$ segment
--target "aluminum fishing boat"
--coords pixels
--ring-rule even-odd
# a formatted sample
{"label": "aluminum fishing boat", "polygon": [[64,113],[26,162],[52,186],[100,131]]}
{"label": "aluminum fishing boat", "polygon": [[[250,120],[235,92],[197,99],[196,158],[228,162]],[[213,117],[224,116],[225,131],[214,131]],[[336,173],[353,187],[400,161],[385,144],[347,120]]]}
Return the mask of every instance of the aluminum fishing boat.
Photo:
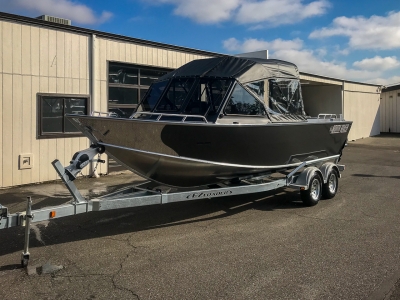
{"label": "aluminum fishing boat", "polygon": [[279,60],[248,58],[227,56],[193,61],[165,75],[152,84],[147,93],[140,102],[136,111],[130,118],[115,118],[112,114],[68,115],[69,120],[88,137],[93,144],[101,146],[108,154],[127,168],[145,178],[165,185],[179,187],[191,187],[215,184],[221,182],[262,175],[296,167],[305,161],[331,160],[336,163],[340,158],[342,150],[345,145],[352,122],[343,120],[342,116],[325,115],[314,118],[307,116],[304,110],[298,69],[294,64]]}

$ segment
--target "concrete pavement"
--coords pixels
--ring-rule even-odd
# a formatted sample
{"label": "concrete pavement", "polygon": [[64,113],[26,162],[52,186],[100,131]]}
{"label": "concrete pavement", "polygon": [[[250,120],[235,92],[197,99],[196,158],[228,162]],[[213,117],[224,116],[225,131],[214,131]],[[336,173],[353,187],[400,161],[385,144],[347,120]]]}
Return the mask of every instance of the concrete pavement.
{"label": "concrete pavement", "polygon": [[[0,299],[31,299],[171,299],[397,299],[400,294],[400,200],[400,136],[391,135],[351,142],[344,152],[342,163],[346,164],[336,198],[324,200],[314,207],[304,207],[300,201],[298,190],[284,189],[275,192],[172,204],[93,213],[58,219],[51,222],[36,223],[31,234],[31,266],[41,266],[47,262],[65,267],[53,274],[29,275],[18,266],[23,244],[23,228],[13,228],[0,231]],[[24,209],[25,196],[32,195],[35,202],[35,208],[66,203],[69,199],[68,191],[59,183],[0,190],[0,203],[11,208],[12,212]],[[130,174],[107,176],[100,179],[84,179],[78,181],[78,187],[91,195],[101,194],[141,179]]]}

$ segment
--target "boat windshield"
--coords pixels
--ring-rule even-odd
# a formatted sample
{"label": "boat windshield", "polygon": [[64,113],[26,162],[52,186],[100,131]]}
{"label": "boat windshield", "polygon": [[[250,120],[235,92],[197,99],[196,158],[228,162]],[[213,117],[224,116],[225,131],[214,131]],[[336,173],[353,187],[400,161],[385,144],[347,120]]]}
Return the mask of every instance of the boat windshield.
{"label": "boat windshield", "polygon": [[301,95],[299,79],[270,79],[268,80],[254,82],[246,84],[246,87],[254,93],[259,99],[265,103],[268,109],[271,114],[281,114],[304,115],[303,107],[303,103]]}
{"label": "boat windshield", "polygon": [[170,83],[167,81],[154,82],[140,104],[138,111],[150,111],[175,114],[181,113],[187,115],[212,115],[217,112],[232,82],[232,79],[196,78],[191,77],[189,78],[173,78]]}
{"label": "boat windshield", "polygon": [[142,100],[139,107],[138,106],[138,111],[152,111],[157,103],[164,90],[168,83],[168,80],[163,80],[165,81],[156,82],[152,84],[145,96]]}

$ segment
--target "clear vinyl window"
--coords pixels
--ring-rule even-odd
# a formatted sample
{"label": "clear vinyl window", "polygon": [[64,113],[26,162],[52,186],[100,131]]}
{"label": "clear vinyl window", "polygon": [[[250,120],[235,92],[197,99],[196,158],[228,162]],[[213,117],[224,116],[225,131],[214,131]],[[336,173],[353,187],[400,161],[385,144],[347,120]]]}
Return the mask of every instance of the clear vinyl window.
{"label": "clear vinyl window", "polygon": [[263,103],[257,99],[241,86],[237,83],[232,94],[226,105],[225,110],[225,114],[241,115],[258,116],[264,116],[266,113],[266,111]]}

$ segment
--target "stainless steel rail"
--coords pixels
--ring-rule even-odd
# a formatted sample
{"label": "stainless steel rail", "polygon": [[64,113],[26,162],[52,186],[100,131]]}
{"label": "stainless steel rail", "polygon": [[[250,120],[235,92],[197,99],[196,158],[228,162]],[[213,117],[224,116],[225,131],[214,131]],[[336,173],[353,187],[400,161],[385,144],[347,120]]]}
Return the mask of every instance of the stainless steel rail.
{"label": "stainless steel rail", "polygon": [[153,115],[158,116],[156,120],[154,121],[162,121],[162,118],[165,117],[178,117],[182,118],[181,122],[185,122],[187,118],[197,118],[206,123],[208,123],[207,119],[203,116],[199,115],[190,115],[174,114],[164,113],[144,112],[136,112],[130,117],[131,119],[134,118],[138,117],[142,115],[146,115],[153,116]]}

